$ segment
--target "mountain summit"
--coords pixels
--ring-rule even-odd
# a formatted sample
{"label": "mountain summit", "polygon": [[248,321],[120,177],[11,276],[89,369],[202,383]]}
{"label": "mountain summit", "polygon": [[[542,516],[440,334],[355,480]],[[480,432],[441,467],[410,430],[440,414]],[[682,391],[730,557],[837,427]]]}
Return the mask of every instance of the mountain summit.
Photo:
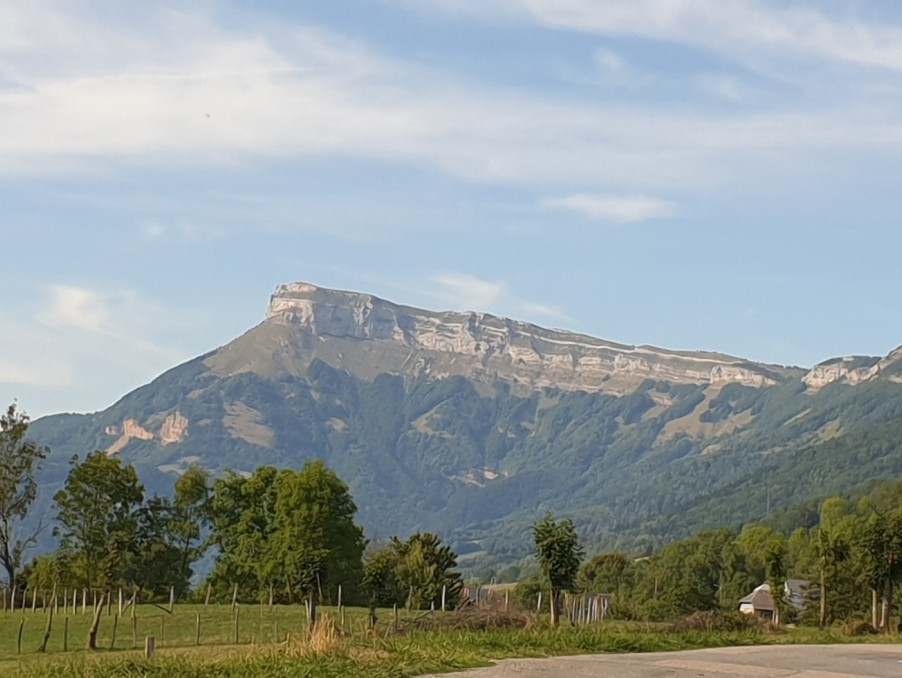
{"label": "mountain summit", "polygon": [[248,371],[264,374],[286,371],[299,377],[316,359],[369,380],[383,373],[438,379],[460,376],[485,384],[508,383],[520,394],[547,388],[595,393],[626,394],[636,390],[643,381],[652,378],[675,384],[741,384],[757,387],[779,384],[794,372],[781,367],[760,365],[717,353],[669,351],[648,346],[628,346],[565,331],[550,329],[478,312],[433,312],[397,305],[374,296],[321,288],[305,283],[280,285],[271,299],[264,324],[207,359],[207,364],[222,375]]}
{"label": "mountain summit", "polygon": [[[849,357],[829,360],[809,370],[756,363],[727,355],[631,346],[474,312],[432,312],[399,305],[371,296],[296,283],[277,287],[262,323],[227,345],[172,369],[98,414],[49,416],[32,423],[32,434],[54,451],[43,479],[45,499],[63,481],[69,456],[102,448],[135,464],[148,487],[171,487],[172,477],[196,462],[217,473],[228,467],[245,472],[263,464],[298,467],[307,459],[322,459],[349,483],[371,537],[423,529],[441,532],[483,566],[518,558],[529,549],[524,530],[547,509],[572,514],[594,548],[644,548],[709,527],[736,524],[880,477],[902,474],[902,349],[883,358]],[[797,509],[790,520],[805,521]]]}

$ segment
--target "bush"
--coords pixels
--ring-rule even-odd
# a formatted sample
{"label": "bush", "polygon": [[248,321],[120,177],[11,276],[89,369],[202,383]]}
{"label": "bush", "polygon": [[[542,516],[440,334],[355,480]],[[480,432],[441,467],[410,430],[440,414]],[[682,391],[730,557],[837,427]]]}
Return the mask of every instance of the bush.
{"label": "bush", "polygon": [[851,637],[857,637],[876,634],[879,632],[868,622],[863,620],[854,620],[841,625],[840,627],[840,631],[843,635]]}
{"label": "bush", "polygon": [[538,622],[537,615],[519,610],[506,611],[493,608],[478,608],[466,607],[458,610],[452,614],[438,615],[426,614],[415,620],[412,625],[415,629],[424,630],[449,629],[471,631],[480,631],[502,629],[524,629],[534,627]]}
{"label": "bush", "polygon": [[675,623],[671,629],[676,632],[695,631],[712,632],[710,631],[726,631],[731,632],[761,629],[762,622],[754,616],[739,612],[703,611],[693,614]]}

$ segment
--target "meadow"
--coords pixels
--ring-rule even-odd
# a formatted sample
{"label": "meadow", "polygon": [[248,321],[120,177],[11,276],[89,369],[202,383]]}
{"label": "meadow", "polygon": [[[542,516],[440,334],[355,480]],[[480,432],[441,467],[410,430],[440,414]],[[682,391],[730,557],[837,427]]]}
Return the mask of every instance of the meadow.
{"label": "meadow", "polygon": [[[0,675],[40,678],[139,676],[233,677],[295,676],[399,678],[485,665],[494,659],[591,653],[660,651],[758,644],[899,641],[891,636],[850,637],[846,630],[791,629],[778,631],[762,626],[730,629],[681,628],[674,625],[612,622],[552,629],[534,614],[481,610],[459,613],[400,612],[397,629],[392,610],[380,610],[377,631],[369,631],[369,610],[323,608],[315,632],[308,632],[304,606],[238,606],[237,626],[231,605],[177,605],[172,612],[154,605],[138,605],[133,623],[130,610],[118,622],[115,614],[104,613],[98,636],[98,651],[85,649],[91,614],[56,615],[46,653],[38,653],[48,618],[41,612],[0,613]],[[154,636],[157,650],[151,660],[143,658],[144,637]],[[19,629],[22,637],[19,655]]]}

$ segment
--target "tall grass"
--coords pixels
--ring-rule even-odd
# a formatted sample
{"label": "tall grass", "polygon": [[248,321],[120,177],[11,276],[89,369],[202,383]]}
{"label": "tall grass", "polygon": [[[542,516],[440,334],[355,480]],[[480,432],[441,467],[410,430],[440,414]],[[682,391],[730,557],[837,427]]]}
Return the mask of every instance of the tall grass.
{"label": "tall grass", "polygon": [[63,660],[30,660],[14,666],[15,674],[0,665],[0,675],[16,675],[22,678],[112,677],[233,677],[238,678],[304,676],[328,678],[396,678],[456,670],[485,665],[492,660],[516,657],[543,657],[572,654],[665,651],[742,645],[805,642],[850,642],[849,636],[809,629],[777,634],[762,626],[731,630],[676,630],[673,626],[619,623],[573,628],[550,629],[532,616],[523,628],[481,628],[482,620],[471,621],[477,628],[466,628],[461,618],[448,615],[444,626],[436,621],[427,628],[412,621],[399,631],[383,629],[381,633],[343,633],[332,617],[324,616],[312,632],[302,631],[275,644],[164,649],[150,662],[133,653],[83,654]]}

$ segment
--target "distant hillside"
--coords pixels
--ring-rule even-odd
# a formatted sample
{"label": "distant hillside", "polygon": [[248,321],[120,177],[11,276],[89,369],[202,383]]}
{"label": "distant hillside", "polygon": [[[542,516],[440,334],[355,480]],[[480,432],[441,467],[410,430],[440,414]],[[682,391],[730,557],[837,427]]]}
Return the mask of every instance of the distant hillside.
{"label": "distant hillside", "polygon": [[46,503],[67,474],[69,456],[103,448],[135,464],[148,487],[163,490],[192,461],[216,472],[229,468],[247,471],[264,464],[298,467],[307,459],[321,458],[350,484],[370,538],[423,529],[440,532],[483,564],[517,559],[529,550],[528,526],[548,509],[574,516],[592,548],[645,548],[691,534],[703,527],[737,524],[823,494],[838,493],[874,478],[902,476],[902,349],[884,358],[836,358],[809,370],[760,364],[725,355],[629,346],[477,313],[439,313],[399,306],[368,295],[323,289],[301,283],[279,287],[261,324],[222,348],[172,369],[98,414],[48,416],[32,423],[32,435],[53,450],[41,482]]}

